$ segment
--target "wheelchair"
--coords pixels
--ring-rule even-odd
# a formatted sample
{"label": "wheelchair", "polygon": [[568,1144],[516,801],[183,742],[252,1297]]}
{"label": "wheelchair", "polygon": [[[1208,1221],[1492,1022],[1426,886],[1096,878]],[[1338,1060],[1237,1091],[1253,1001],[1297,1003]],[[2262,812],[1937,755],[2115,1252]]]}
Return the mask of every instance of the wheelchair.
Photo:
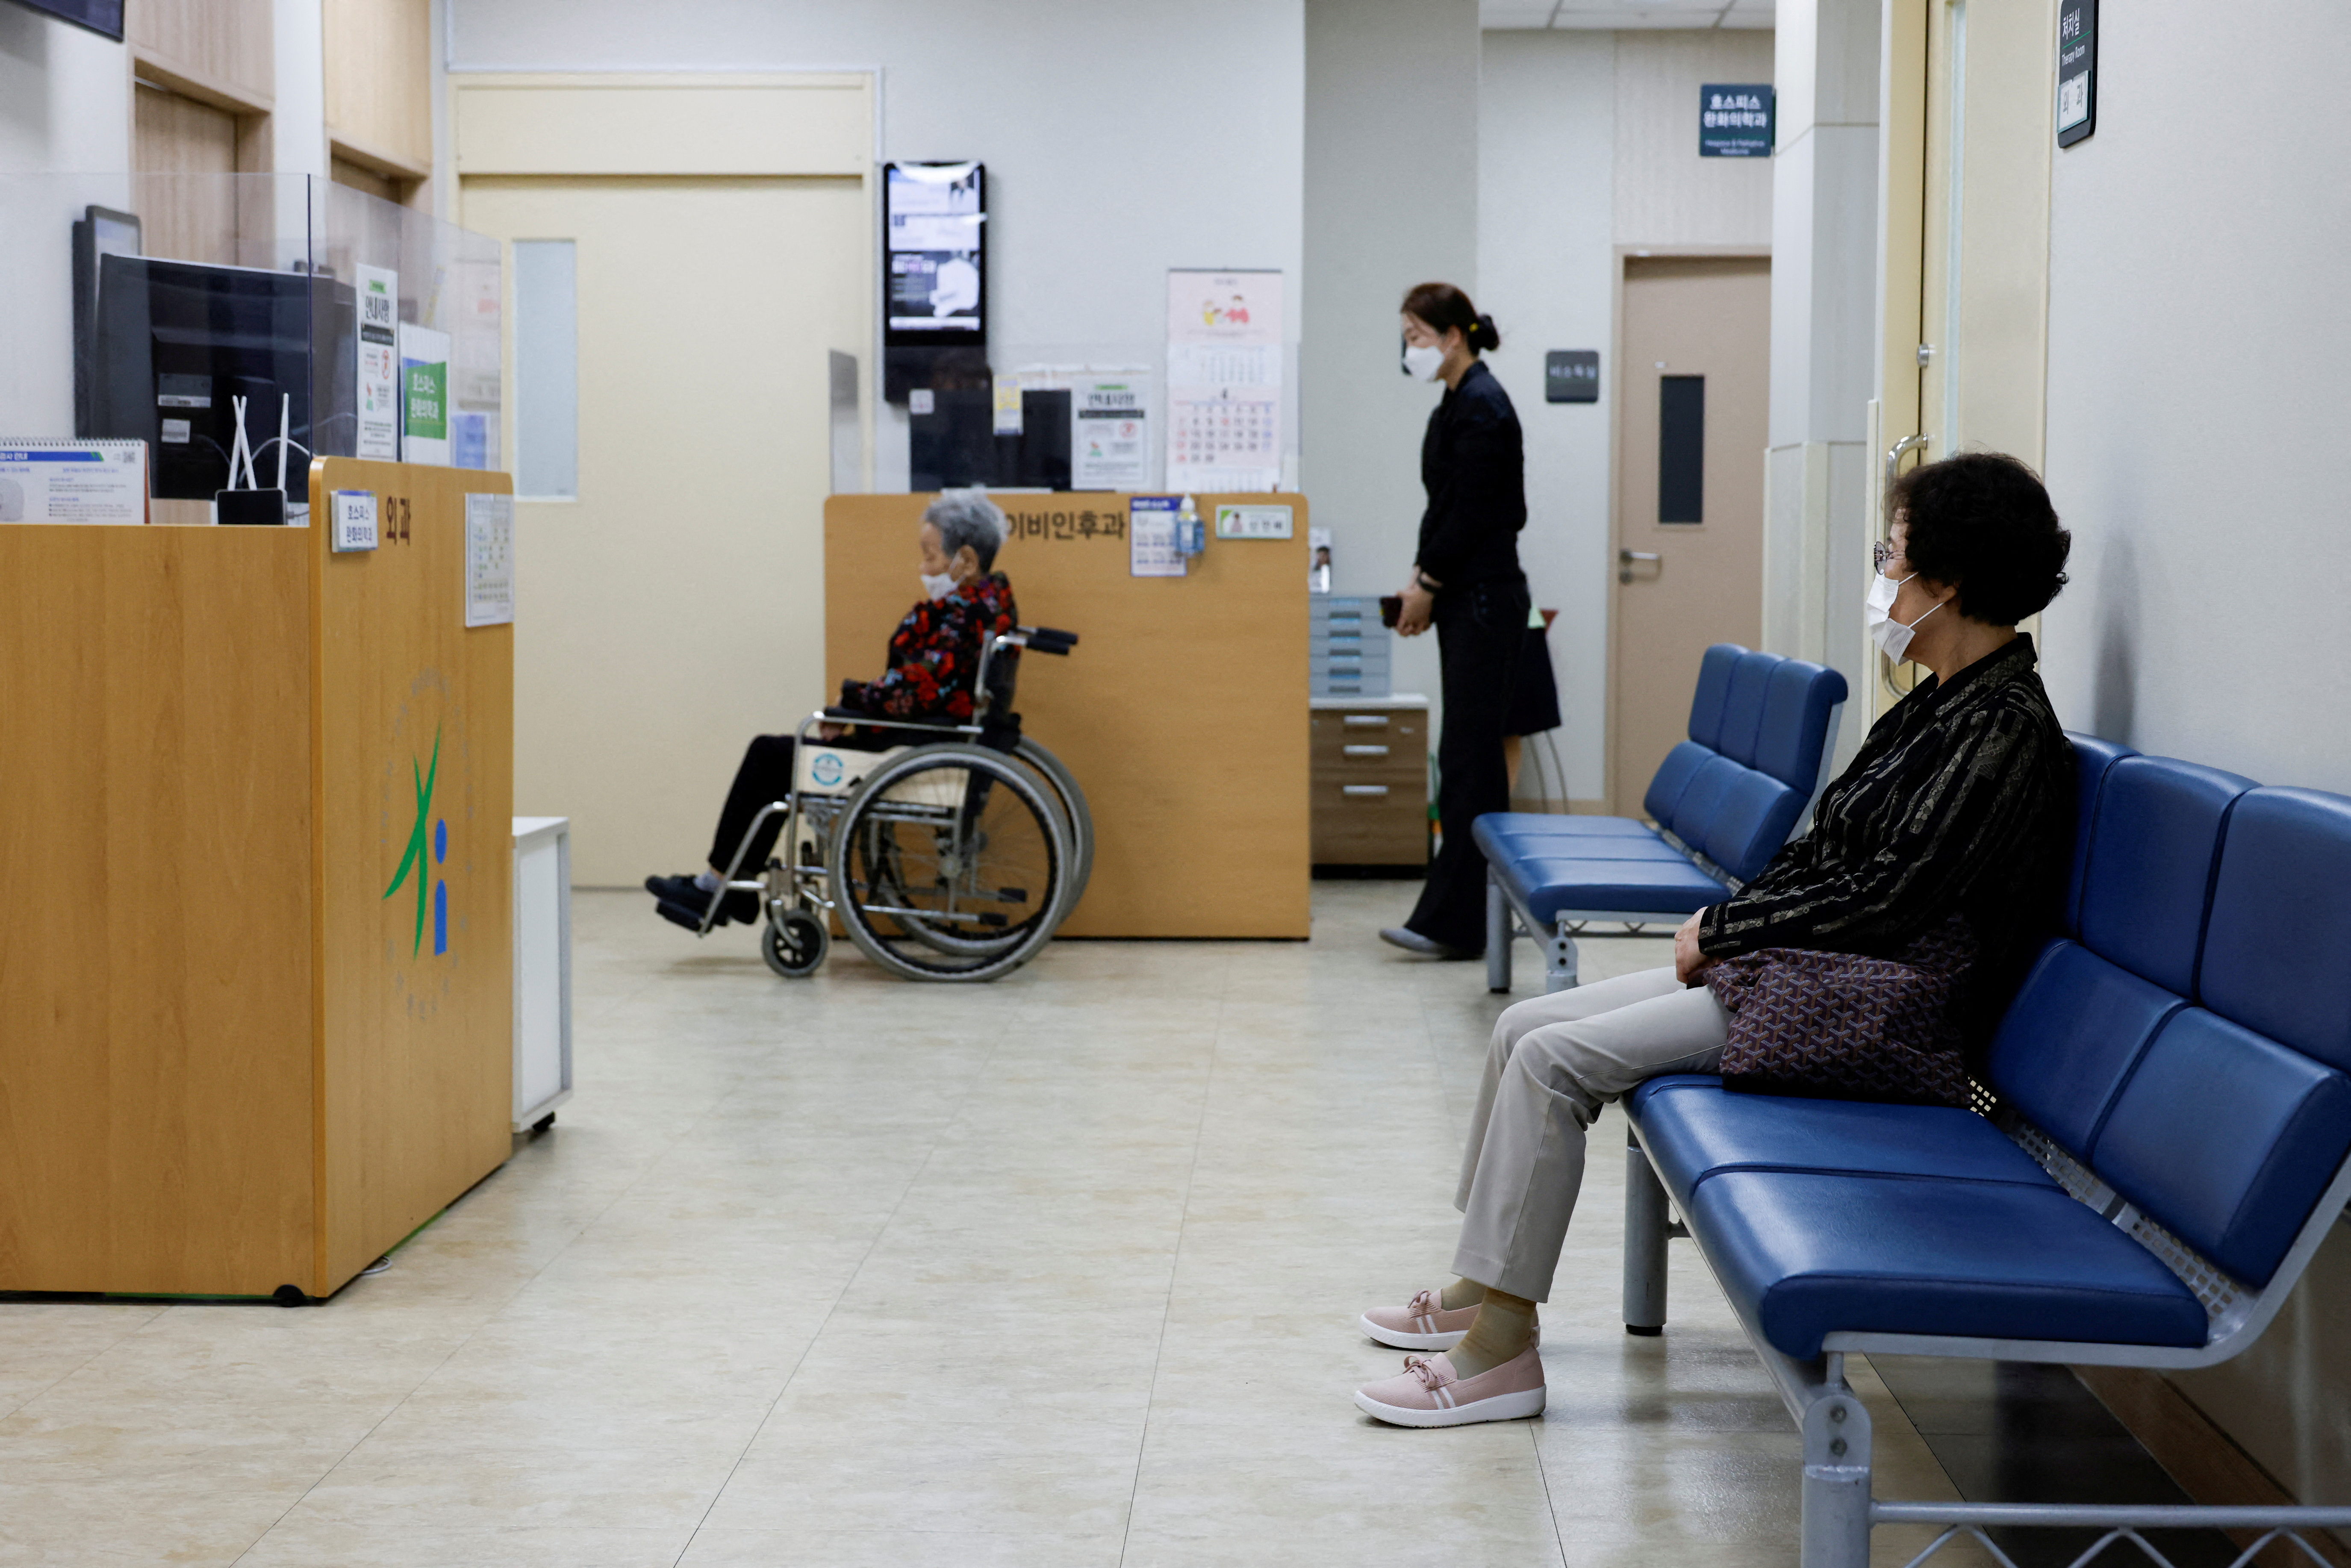
{"label": "wheelchair", "polygon": [[[1036,955],[1082,894],[1091,873],[1094,832],[1084,794],[1065,765],[1041,744],[1020,734],[1013,702],[1020,650],[1065,657],[1080,640],[1075,632],[1023,625],[987,639],[977,674],[974,713],[969,723],[891,719],[831,707],[808,716],[796,733],[794,789],[757,814],[726,870],[726,889],[758,894],[766,917],[759,946],[768,967],[788,979],[810,976],[826,961],[834,916],[861,952],[887,972],[917,980],[983,981],[1009,973]],[[895,743],[867,750],[818,740],[815,730],[828,722],[881,733]],[[783,816],[775,855],[754,875],[742,865],[762,826]],[[713,897],[697,936],[712,930],[722,898]]]}

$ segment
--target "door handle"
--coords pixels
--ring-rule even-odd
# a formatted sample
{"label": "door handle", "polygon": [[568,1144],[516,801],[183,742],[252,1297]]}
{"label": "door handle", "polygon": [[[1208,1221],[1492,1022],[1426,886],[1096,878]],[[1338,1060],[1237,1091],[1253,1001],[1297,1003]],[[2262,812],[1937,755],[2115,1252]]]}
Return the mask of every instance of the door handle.
{"label": "door handle", "polygon": [[1342,792],[1348,797],[1385,797],[1389,792],[1388,787],[1380,785],[1344,785]]}
{"label": "door handle", "polygon": [[1390,755],[1390,749],[1386,745],[1352,744],[1343,746],[1343,755],[1352,758],[1384,758]]}
{"label": "door handle", "polygon": [[1635,580],[1632,569],[1633,564],[1640,562],[1661,564],[1661,556],[1658,552],[1638,551],[1628,549],[1620,549],[1618,555],[1620,565],[1618,579],[1621,583],[1630,583]]}

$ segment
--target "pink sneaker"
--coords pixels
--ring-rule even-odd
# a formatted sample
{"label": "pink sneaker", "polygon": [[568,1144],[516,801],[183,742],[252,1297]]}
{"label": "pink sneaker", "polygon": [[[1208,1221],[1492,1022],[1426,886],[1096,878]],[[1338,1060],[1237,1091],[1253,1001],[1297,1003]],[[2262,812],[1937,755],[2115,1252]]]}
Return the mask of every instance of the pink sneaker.
{"label": "pink sneaker", "polygon": [[1358,1324],[1365,1334],[1377,1343],[1401,1349],[1434,1351],[1450,1350],[1465,1335],[1477,1313],[1476,1305],[1450,1311],[1444,1309],[1437,1291],[1425,1290],[1417,1292],[1403,1309],[1376,1307],[1363,1313]]}
{"label": "pink sneaker", "polygon": [[1443,1427],[1534,1416],[1545,1409],[1546,1386],[1537,1343],[1531,1342],[1517,1357],[1474,1377],[1458,1379],[1447,1357],[1406,1356],[1405,1375],[1364,1386],[1353,1396],[1356,1406],[1381,1421],[1408,1427]]}

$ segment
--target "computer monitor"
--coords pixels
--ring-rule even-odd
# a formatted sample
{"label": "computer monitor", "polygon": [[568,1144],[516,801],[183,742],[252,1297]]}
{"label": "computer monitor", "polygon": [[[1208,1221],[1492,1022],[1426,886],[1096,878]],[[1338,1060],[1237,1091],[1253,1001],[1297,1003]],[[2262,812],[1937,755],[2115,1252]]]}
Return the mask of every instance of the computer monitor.
{"label": "computer monitor", "polygon": [[[257,451],[277,435],[281,398],[290,398],[288,476],[307,471],[308,455],[350,455],[356,434],[355,290],[330,277],[110,254],[99,257],[87,424],[82,438],[140,439],[149,443],[152,495],[159,498],[208,499],[231,485],[228,464],[235,433],[233,398],[246,398],[247,443]],[[266,486],[276,476],[275,450],[257,460],[255,472]]]}

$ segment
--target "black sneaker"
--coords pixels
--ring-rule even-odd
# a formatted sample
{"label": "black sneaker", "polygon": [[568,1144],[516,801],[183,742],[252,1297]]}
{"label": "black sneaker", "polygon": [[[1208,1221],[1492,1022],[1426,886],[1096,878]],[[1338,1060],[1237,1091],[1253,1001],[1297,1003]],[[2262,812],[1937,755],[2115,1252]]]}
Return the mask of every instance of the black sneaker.
{"label": "black sneaker", "polygon": [[[691,876],[645,878],[645,888],[654,895],[664,917],[699,930],[705,912],[710,908],[712,894],[700,887]],[[759,918],[760,904],[758,895],[746,890],[735,890],[725,894],[713,926],[734,923],[755,924]],[[690,914],[691,919],[680,921],[674,911]]]}

